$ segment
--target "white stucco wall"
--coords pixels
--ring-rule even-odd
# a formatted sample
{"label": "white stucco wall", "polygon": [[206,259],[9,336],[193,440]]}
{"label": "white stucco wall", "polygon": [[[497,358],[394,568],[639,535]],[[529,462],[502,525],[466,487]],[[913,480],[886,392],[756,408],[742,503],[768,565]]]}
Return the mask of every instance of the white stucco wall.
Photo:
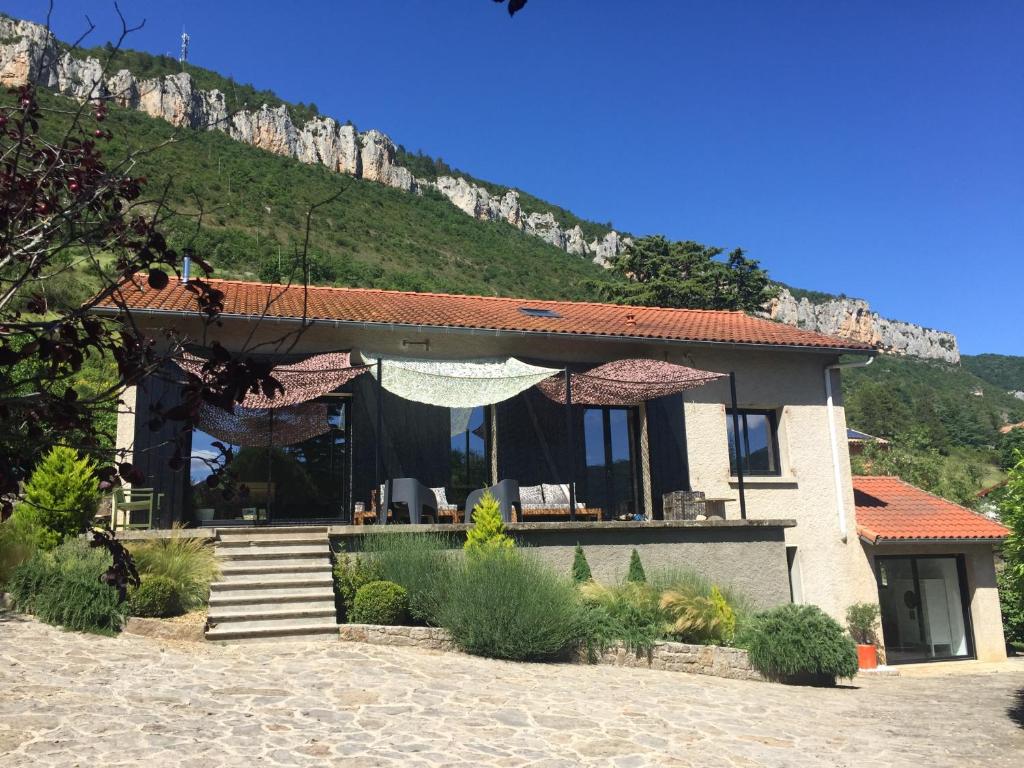
{"label": "white stucco wall", "polygon": [[117,411],[117,417],[115,441],[115,447],[118,462],[132,462],[134,443],[136,397],[137,389],[134,385],[125,389],[121,395]]}

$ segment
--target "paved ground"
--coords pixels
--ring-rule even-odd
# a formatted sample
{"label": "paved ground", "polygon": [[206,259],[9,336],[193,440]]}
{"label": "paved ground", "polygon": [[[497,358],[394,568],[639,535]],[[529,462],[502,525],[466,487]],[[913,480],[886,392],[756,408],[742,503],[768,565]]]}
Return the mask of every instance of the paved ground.
{"label": "paved ground", "polygon": [[432,766],[436,765],[785,766],[1020,766],[1024,755],[1024,664],[1014,663],[994,674],[868,679],[849,689],[819,690],[691,676],[677,673],[597,667],[509,664],[455,655],[433,655],[410,649],[383,649],[337,642],[257,644],[222,647],[131,638],[100,638],[67,633],[27,620],[0,613],[0,766],[197,766]]}

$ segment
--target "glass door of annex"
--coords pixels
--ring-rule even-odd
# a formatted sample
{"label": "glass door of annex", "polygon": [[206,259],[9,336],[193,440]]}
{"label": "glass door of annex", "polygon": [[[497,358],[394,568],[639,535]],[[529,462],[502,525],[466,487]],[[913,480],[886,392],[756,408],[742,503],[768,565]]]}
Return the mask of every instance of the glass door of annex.
{"label": "glass door of annex", "polygon": [[588,507],[601,509],[603,519],[610,519],[639,513],[634,426],[634,408],[596,407],[584,409],[584,441],[586,472],[582,489],[577,487],[577,499]]}
{"label": "glass door of annex", "polygon": [[974,652],[968,605],[964,564],[962,556],[876,556],[876,573],[887,662],[894,663],[973,658]]}

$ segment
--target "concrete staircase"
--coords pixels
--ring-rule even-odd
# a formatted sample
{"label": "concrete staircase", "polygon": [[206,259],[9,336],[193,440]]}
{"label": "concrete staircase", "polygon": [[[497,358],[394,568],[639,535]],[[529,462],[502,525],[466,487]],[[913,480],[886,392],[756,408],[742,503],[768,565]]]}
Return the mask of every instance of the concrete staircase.
{"label": "concrete staircase", "polygon": [[338,634],[330,557],[330,550],[326,527],[239,527],[220,529],[215,546],[221,570],[221,580],[211,585],[206,638],[210,641],[334,635]]}

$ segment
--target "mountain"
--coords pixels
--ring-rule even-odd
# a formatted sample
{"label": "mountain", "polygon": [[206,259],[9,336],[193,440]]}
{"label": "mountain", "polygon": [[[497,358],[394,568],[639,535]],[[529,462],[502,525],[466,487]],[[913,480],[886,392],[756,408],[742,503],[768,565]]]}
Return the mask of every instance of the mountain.
{"label": "mountain", "polygon": [[981,354],[973,356],[964,356],[961,361],[964,367],[980,378],[1003,389],[1024,401],[1024,357],[995,354]]}

